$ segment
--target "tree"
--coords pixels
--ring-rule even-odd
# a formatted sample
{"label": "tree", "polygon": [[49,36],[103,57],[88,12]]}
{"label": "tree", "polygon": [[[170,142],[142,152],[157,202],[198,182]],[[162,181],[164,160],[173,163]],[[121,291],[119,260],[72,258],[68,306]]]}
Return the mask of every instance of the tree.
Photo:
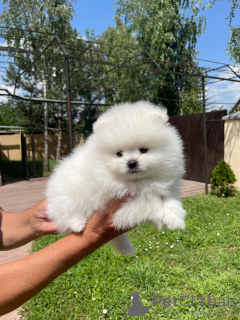
{"label": "tree", "polygon": [[[227,48],[227,52],[232,60],[239,64],[240,62],[240,26],[238,25],[233,25],[234,20],[235,16],[235,12],[240,9],[240,1],[238,0],[229,0],[231,3],[231,9],[226,18],[228,22],[228,24],[230,28],[230,35],[228,44]],[[207,3],[207,5],[203,6],[203,10],[209,9],[213,9],[216,2],[216,0],[212,0]]]}
{"label": "tree", "polygon": [[[100,89],[104,98],[106,103],[113,104],[123,102],[133,102],[140,99],[143,99],[143,89],[140,82],[137,79],[143,80],[144,76],[143,72],[132,69],[122,68],[114,68],[112,72],[107,72],[112,69],[112,67],[104,66],[103,70],[104,76],[99,80],[100,84]],[[131,64],[131,66],[138,65],[134,60],[129,61],[130,57],[135,55],[141,51],[141,48],[139,48],[136,40],[132,35],[129,29],[122,24],[121,21],[117,21],[116,27],[109,27],[104,31],[99,39],[100,43],[98,47],[101,52],[105,53],[105,57],[109,63],[116,63],[121,65],[125,60],[129,60],[127,64]]]}
{"label": "tree", "polygon": [[216,195],[220,197],[228,196],[232,196],[234,195],[236,190],[233,184],[236,182],[236,177],[229,164],[227,163],[222,159],[218,164],[213,170],[212,172],[211,185],[211,193]]}
{"label": "tree", "polygon": [[0,105],[0,124],[6,126],[21,126],[26,125],[27,121],[27,120],[23,113],[22,112],[21,108],[20,108],[13,102],[1,102]]}
{"label": "tree", "polygon": [[[197,112],[201,110],[199,98],[201,90],[197,78],[191,78],[187,76],[174,74],[174,72],[188,73],[192,69],[192,65],[196,56],[195,47],[198,37],[204,29],[204,18],[199,16],[200,11],[198,8],[200,1],[190,0],[183,1],[167,0],[131,0],[127,1],[119,0],[116,3],[117,8],[116,15],[116,21],[118,25],[123,23],[137,43],[139,47],[145,47],[161,68],[169,70],[173,74],[158,74],[154,80],[150,79],[145,80],[144,87],[150,87],[155,83],[156,90],[151,92],[150,99],[152,102],[159,103],[162,101],[168,109],[170,115],[174,115],[182,113]],[[188,100],[186,104],[181,100],[184,98]],[[152,68],[157,68],[156,64],[152,63]],[[189,108],[189,102],[191,102],[192,108]],[[192,101],[188,101],[191,96]]]}
{"label": "tree", "polygon": [[[3,0],[3,4],[6,5],[0,17],[0,23],[5,25],[8,29],[6,29],[5,36],[9,45],[32,50],[38,50],[42,51],[55,34],[64,40],[68,37],[77,37],[77,31],[72,29],[70,22],[74,14],[73,5],[74,0],[57,0],[53,1],[49,0]],[[61,63],[58,59],[42,57],[40,63],[35,67],[30,69],[25,75],[25,81],[31,82],[41,86],[42,94],[45,99],[50,87],[53,92],[55,90],[51,86],[53,80],[49,75],[54,66]],[[45,171],[49,171],[48,138],[48,105],[44,102],[44,130],[45,152],[44,167]],[[19,54],[15,56],[14,66],[15,71],[22,70],[33,61],[34,56],[27,56],[23,54]],[[51,37],[45,33],[52,33]],[[63,76],[65,72],[60,72]],[[59,99],[59,90],[58,97]]]}

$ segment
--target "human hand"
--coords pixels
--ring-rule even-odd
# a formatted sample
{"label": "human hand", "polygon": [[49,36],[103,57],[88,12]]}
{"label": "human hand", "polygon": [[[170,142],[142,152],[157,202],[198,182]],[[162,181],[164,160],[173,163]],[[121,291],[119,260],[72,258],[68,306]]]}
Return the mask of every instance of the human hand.
{"label": "human hand", "polygon": [[57,226],[47,218],[46,210],[47,200],[44,200],[29,209],[16,213],[1,210],[0,214],[1,226],[1,232],[2,236],[0,238],[0,250],[8,250],[16,248],[25,244],[42,236],[49,234],[55,234],[57,231]]}
{"label": "human hand", "polygon": [[29,223],[33,231],[36,235],[38,237],[43,236],[49,234],[56,234],[58,229],[58,227],[55,223],[48,219],[47,210],[47,199],[45,199],[40,202],[28,210],[30,215],[29,216],[30,218]]}
{"label": "human hand", "polygon": [[124,198],[120,199],[115,199],[110,202],[104,209],[96,211],[89,219],[84,230],[82,231],[82,235],[87,238],[89,243],[94,242],[98,242],[100,245],[108,242],[114,238],[129,230],[117,230],[114,225],[113,222],[114,213],[121,208],[121,207],[129,198],[129,196],[125,196]]}

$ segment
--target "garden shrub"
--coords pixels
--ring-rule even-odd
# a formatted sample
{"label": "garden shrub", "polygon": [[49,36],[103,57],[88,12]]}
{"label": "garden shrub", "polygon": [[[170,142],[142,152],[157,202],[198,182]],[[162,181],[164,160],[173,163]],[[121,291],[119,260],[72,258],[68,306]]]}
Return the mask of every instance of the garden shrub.
{"label": "garden shrub", "polygon": [[212,177],[210,181],[211,183],[211,193],[216,195],[220,197],[225,196],[232,196],[234,195],[236,190],[233,184],[236,180],[236,177],[229,164],[228,164],[223,160],[221,160],[218,164],[213,170],[212,173]]}

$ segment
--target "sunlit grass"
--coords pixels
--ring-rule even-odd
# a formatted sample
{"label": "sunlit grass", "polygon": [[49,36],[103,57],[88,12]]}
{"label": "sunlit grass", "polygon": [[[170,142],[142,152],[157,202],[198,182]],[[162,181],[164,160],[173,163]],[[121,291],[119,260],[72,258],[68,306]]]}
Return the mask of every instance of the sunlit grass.
{"label": "sunlit grass", "polygon": [[[125,311],[131,304],[131,292],[138,291],[142,304],[149,307],[149,312],[142,318],[147,319],[240,319],[240,233],[239,229],[240,217],[240,192],[234,198],[222,199],[212,196],[201,195],[183,199],[184,206],[188,213],[185,230],[170,231],[166,229],[159,231],[150,225],[144,225],[130,232],[131,240],[136,249],[136,255],[131,257],[124,257],[115,252],[110,245],[105,245],[61,276],[24,306],[24,312],[25,319],[39,320],[96,319],[121,319],[123,315],[123,304],[121,298],[125,300]],[[32,251],[37,251],[60,238],[56,236],[47,236],[36,241]],[[170,298],[172,303],[168,308],[161,303],[153,307],[153,296],[160,296],[164,299]],[[182,306],[178,301],[177,306],[173,306],[173,297],[179,299],[183,296],[188,296],[189,298],[182,299]],[[235,307],[231,306],[231,298],[238,303]],[[205,305],[199,305],[202,299],[205,298]],[[216,306],[209,305],[216,301]],[[225,303],[223,307],[223,298]]]}

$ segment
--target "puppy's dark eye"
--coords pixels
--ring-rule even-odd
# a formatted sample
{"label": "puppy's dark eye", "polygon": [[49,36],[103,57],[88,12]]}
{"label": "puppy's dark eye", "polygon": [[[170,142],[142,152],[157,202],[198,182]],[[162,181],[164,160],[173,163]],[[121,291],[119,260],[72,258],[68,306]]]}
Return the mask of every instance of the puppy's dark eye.
{"label": "puppy's dark eye", "polygon": [[119,157],[122,157],[123,156],[123,152],[121,151],[119,151],[115,154]]}
{"label": "puppy's dark eye", "polygon": [[146,153],[148,150],[148,148],[144,147],[142,147],[138,150],[142,153]]}

